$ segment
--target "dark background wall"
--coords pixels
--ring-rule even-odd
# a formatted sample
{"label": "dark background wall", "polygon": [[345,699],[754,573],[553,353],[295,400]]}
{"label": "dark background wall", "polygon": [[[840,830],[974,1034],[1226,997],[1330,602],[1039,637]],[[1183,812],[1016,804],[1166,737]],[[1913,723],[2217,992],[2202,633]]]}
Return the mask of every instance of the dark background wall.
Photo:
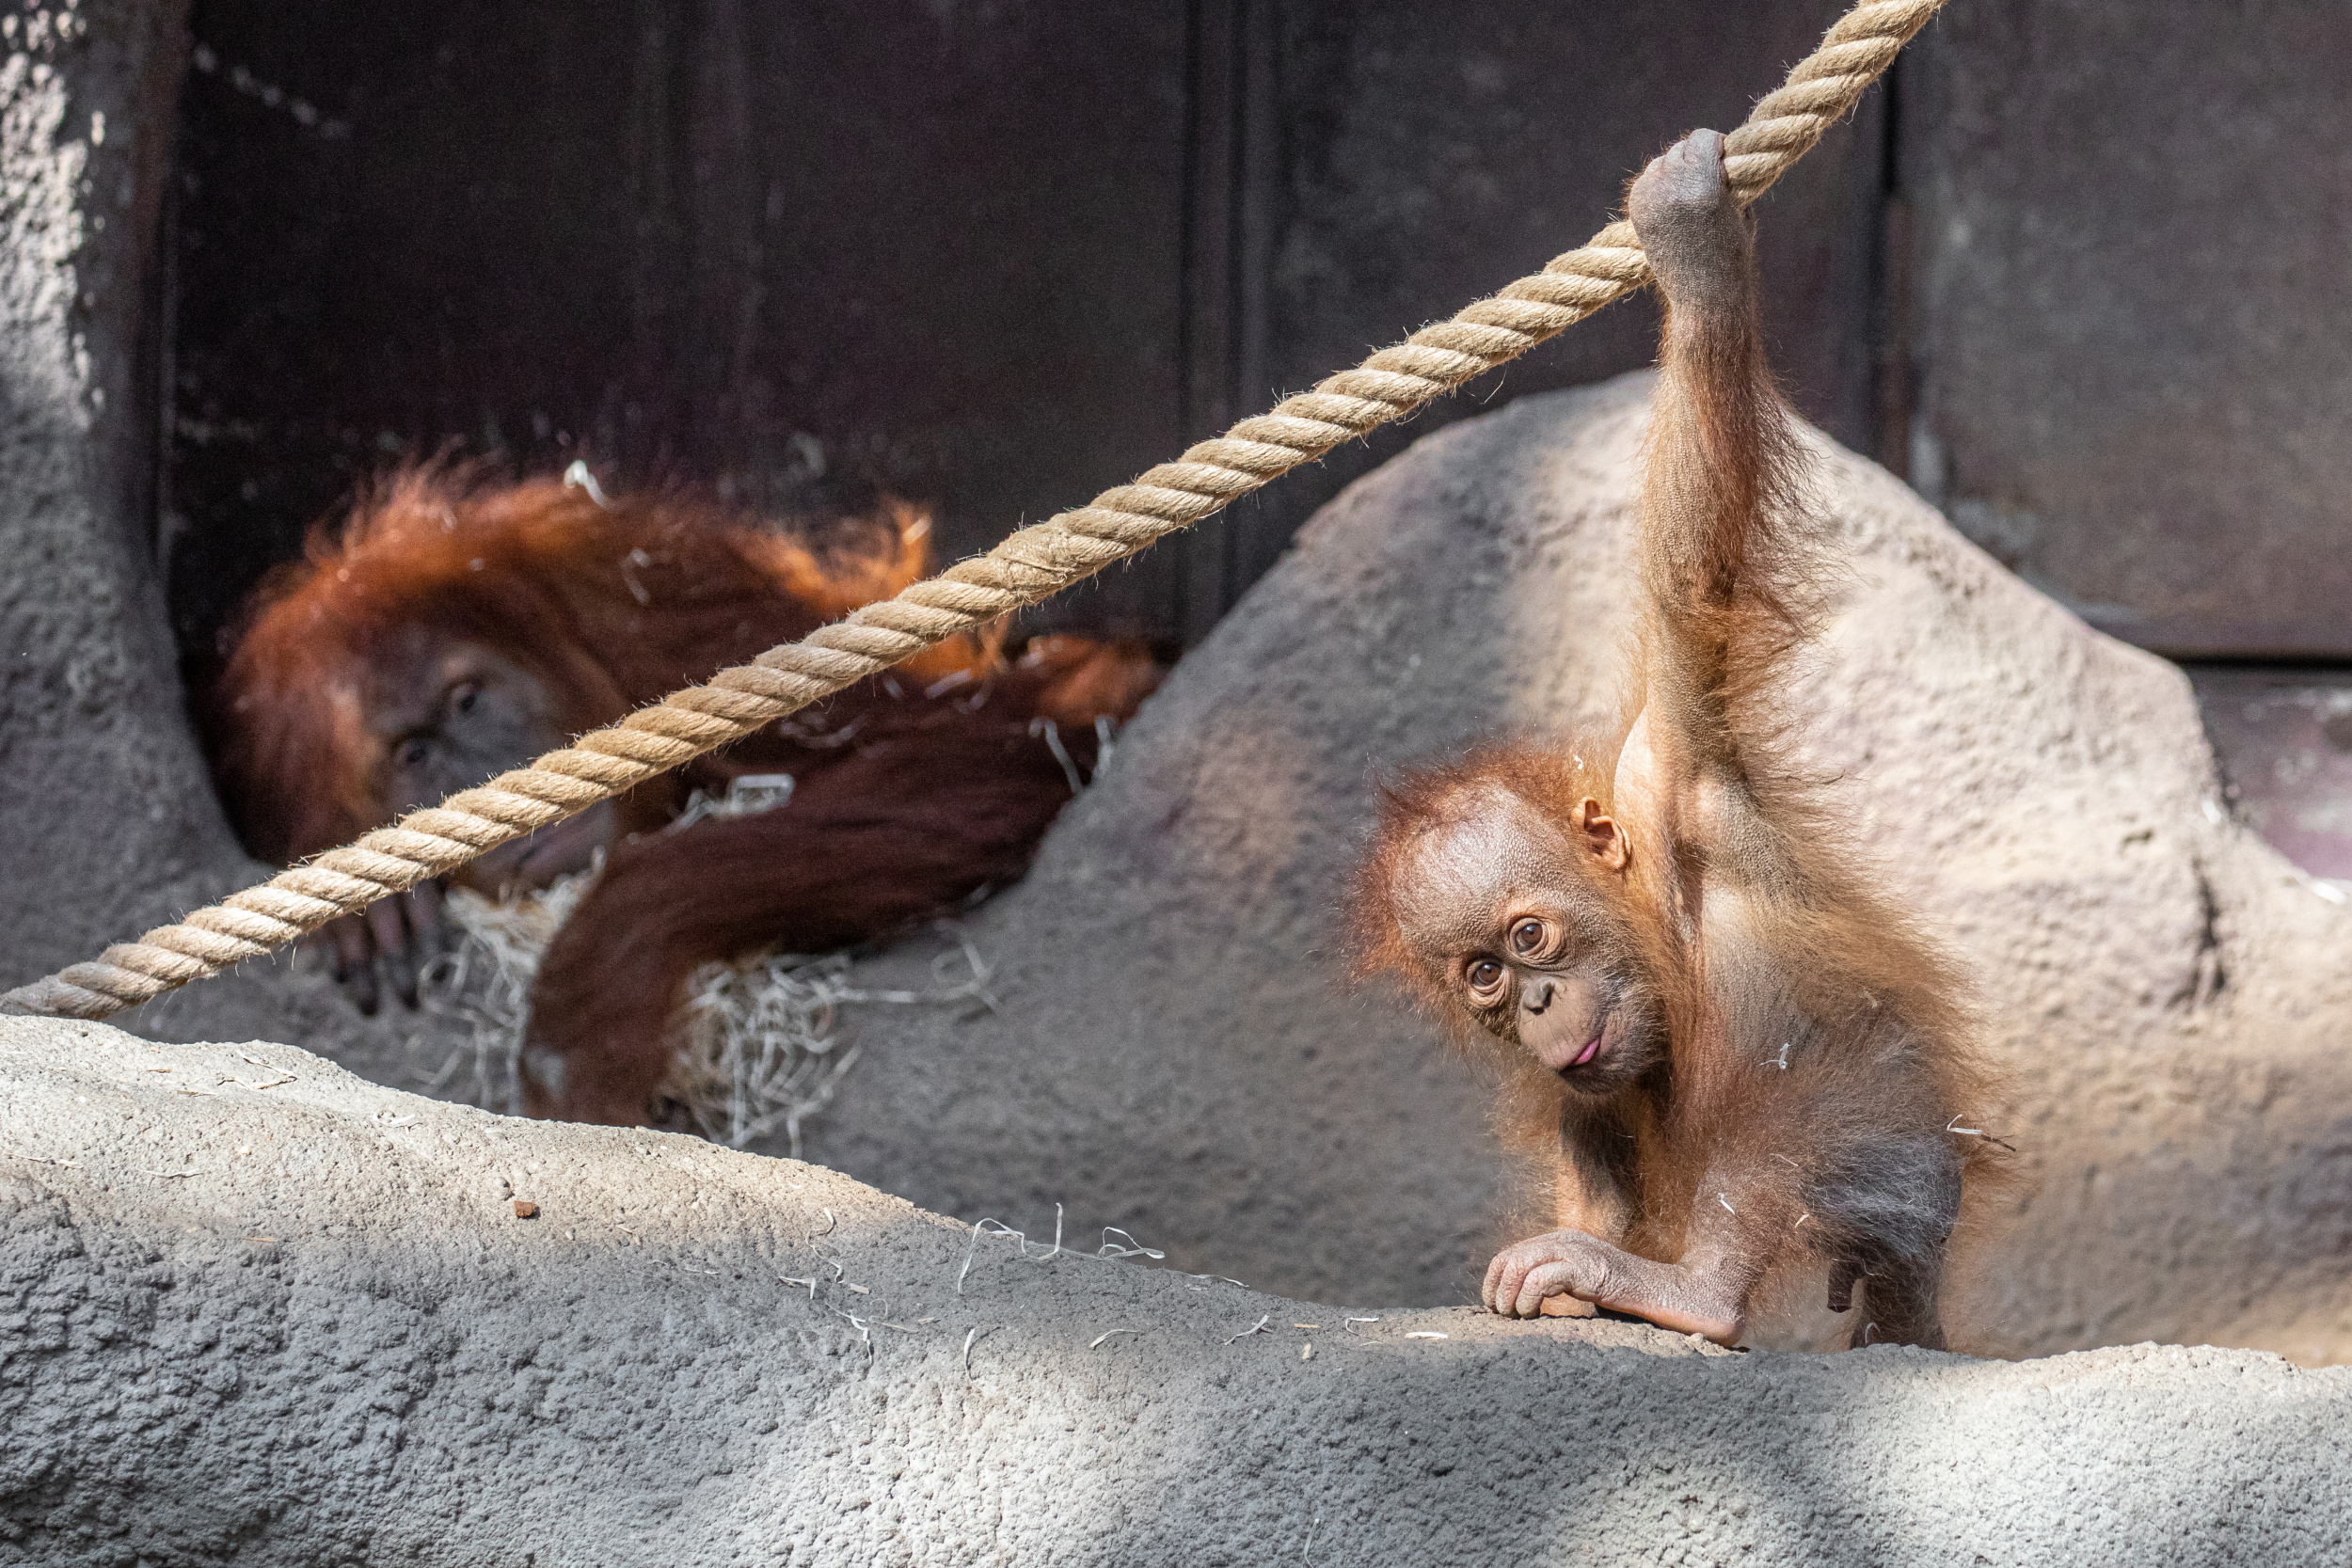
{"label": "dark background wall", "polygon": [[[237,599],[359,478],[394,458],[449,449],[543,469],[585,453],[619,484],[690,479],[778,513],[887,487],[934,502],[956,554],[1088,496],[1581,242],[1612,210],[1624,179],[1682,128],[1734,123],[1843,7],[1830,0],[1732,6],[1505,0],[868,0],[855,7],[720,0],[418,0],[364,8],[315,0],[199,0],[169,225],[168,450],[157,484],[176,630],[199,663]],[[1765,255],[1777,359],[1809,416],[1915,482],[1999,557],[2108,629],[2169,654],[2286,664],[2204,679],[2251,810],[2294,817],[2306,865],[2352,877],[2352,823],[2336,825],[2352,748],[2352,686],[2322,667],[2352,658],[2352,39],[2342,0],[1962,0],[1768,203]],[[1051,619],[1196,641],[1339,485],[1435,425],[1526,392],[1590,381],[1645,362],[1654,319],[1624,305],[1406,428],[1343,453],[1046,612]]]}
{"label": "dark background wall", "polygon": [[[373,467],[448,444],[542,467],[587,451],[620,483],[683,476],[780,509],[878,482],[939,504],[950,549],[980,549],[1020,520],[1071,505],[1579,243],[1610,214],[1625,177],[1682,127],[1732,121],[1840,8],[1822,0],[1758,8],[1699,48],[1617,7],[1241,0],[1053,6],[993,0],[879,0],[854,7],[714,0],[423,0],[362,9],[315,0],[211,0],[198,7],[176,207],[175,430],[167,505],[181,634],[200,644],[256,573]],[[1777,194],[1770,259],[1783,348],[1807,410],[1851,440],[1867,435],[1871,210],[1880,150],[1875,106]],[[1355,473],[1472,401],[1328,464],[1202,539],[1124,570],[1066,613],[1195,638],[1279,552],[1296,522]],[[1632,307],[1578,331],[1480,397],[1588,382],[1646,361],[1653,323]]]}
{"label": "dark background wall", "polygon": [[2331,0],[1963,0],[1906,76],[1903,187],[1917,197],[1920,400],[1915,473],[1982,543],[2114,634],[2178,655],[2352,657],[2352,6]]}

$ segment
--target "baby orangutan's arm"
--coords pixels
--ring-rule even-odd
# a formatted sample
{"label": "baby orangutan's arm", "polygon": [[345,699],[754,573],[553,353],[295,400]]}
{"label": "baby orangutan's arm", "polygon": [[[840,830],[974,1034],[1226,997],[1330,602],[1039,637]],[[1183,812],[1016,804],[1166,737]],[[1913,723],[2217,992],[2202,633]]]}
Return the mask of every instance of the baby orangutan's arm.
{"label": "baby orangutan's arm", "polygon": [[1648,608],[1648,733],[1667,752],[1670,779],[1678,785],[1695,772],[1739,779],[1747,768],[1741,750],[1763,737],[1743,733],[1741,693],[1759,690],[1796,636],[1791,592],[1801,589],[1809,542],[1794,525],[1800,456],[1789,412],[1766,364],[1752,230],[1724,176],[1723,137],[1700,130],[1654,160],[1629,190],[1628,207],[1667,309],[1642,488],[1642,578]]}
{"label": "baby orangutan's arm", "polygon": [[1744,1298],[1752,1282],[1733,1267],[1662,1263],[1632,1254],[1580,1231],[1562,1229],[1531,1238],[1504,1249],[1490,1262],[1482,1291],[1484,1303],[1501,1316],[1538,1316],[1545,1299],[1563,1294],[1641,1318],[1674,1332],[1698,1334],[1725,1346],[1736,1344],[1745,1329]]}
{"label": "baby orangutan's arm", "polygon": [[1712,1165],[1698,1184],[1697,1204],[1684,1243],[1682,1262],[1667,1263],[1635,1254],[1581,1229],[1563,1227],[1504,1248],[1490,1263],[1482,1292],[1485,1305],[1500,1315],[1532,1317],[1541,1313],[1545,1300],[1565,1295],[1646,1320],[1671,1331],[1698,1334],[1725,1345],[1735,1344],[1745,1331],[1748,1300],[1781,1239],[1801,1214],[1796,1194],[1778,1166],[1756,1168],[1738,1158]]}

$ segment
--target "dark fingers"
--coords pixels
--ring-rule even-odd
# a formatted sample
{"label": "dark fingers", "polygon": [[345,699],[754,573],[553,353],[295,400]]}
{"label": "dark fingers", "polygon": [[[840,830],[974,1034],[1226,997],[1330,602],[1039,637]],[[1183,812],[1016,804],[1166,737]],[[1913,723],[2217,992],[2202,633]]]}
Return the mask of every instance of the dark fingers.
{"label": "dark fingers", "polygon": [[416,964],[404,911],[405,898],[397,895],[377,900],[363,912],[389,984],[404,1005],[412,1009],[418,1006]]}
{"label": "dark fingers", "polygon": [[441,884],[435,879],[420,884],[407,894],[407,915],[420,973],[449,949],[451,936]]}
{"label": "dark fingers", "polygon": [[328,943],[333,956],[337,983],[363,1015],[373,1016],[379,1004],[374,963],[374,944],[366,922],[360,916],[345,915],[331,921],[318,935]]}

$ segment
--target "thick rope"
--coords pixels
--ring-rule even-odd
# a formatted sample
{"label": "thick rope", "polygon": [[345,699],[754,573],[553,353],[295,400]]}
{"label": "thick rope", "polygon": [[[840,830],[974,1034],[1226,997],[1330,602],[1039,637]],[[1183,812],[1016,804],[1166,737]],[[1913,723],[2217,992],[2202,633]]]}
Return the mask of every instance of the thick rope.
{"label": "thick rope", "polygon": [[[630,716],[511,771],[126,943],[0,997],[0,1012],[101,1019],[273,949],[727,744],[949,639],[1035,603],[1219,511],[1233,500],[1518,356],[1650,280],[1632,225],[1621,219],[1534,274],[1387,350],[1075,509],[1017,531],[993,549]],[[1741,205],[1753,202],[1842,118],[1945,0],[1866,0],[1849,12],[1726,140],[1726,175]]]}

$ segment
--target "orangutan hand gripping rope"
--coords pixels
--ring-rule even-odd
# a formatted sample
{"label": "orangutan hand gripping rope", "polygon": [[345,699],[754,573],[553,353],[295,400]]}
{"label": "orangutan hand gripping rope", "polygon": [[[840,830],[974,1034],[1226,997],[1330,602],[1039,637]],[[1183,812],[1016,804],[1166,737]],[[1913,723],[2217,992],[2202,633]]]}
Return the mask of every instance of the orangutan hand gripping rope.
{"label": "orangutan hand gripping rope", "polygon": [[1979,1089],[1955,974],[1867,871],[1788,753],[1786,676],[1815,624],[1829,562],[1804,499],[1802,451],[1763,356],[1751,224],[1726,184],[1721,136],[1702,130],[1656,159],[1632,185],[1628,207],[1668,308],[1642,489],[1642,634],[1619,733],[1551,746],[1493,743],[1451,765],[1411,771],[1388,785],[1357,898],[1359,944],[1366,971],[1397,973],[1466,1039],[1489,1037],[1505,1061],[1507,1124],[1557,1148],[1556,1229],[1505,1248],[1487,1270],[1483,1298],[1496,1313],[1525,1316],[1564,1296],[1734,1344],[1768,1275],[1821,1269],[1834,1312],[1864,1295],[1851,1341],[1942,1345],[1938,1283],[1966,1171],[1982,1150],[1955,1129]]}

